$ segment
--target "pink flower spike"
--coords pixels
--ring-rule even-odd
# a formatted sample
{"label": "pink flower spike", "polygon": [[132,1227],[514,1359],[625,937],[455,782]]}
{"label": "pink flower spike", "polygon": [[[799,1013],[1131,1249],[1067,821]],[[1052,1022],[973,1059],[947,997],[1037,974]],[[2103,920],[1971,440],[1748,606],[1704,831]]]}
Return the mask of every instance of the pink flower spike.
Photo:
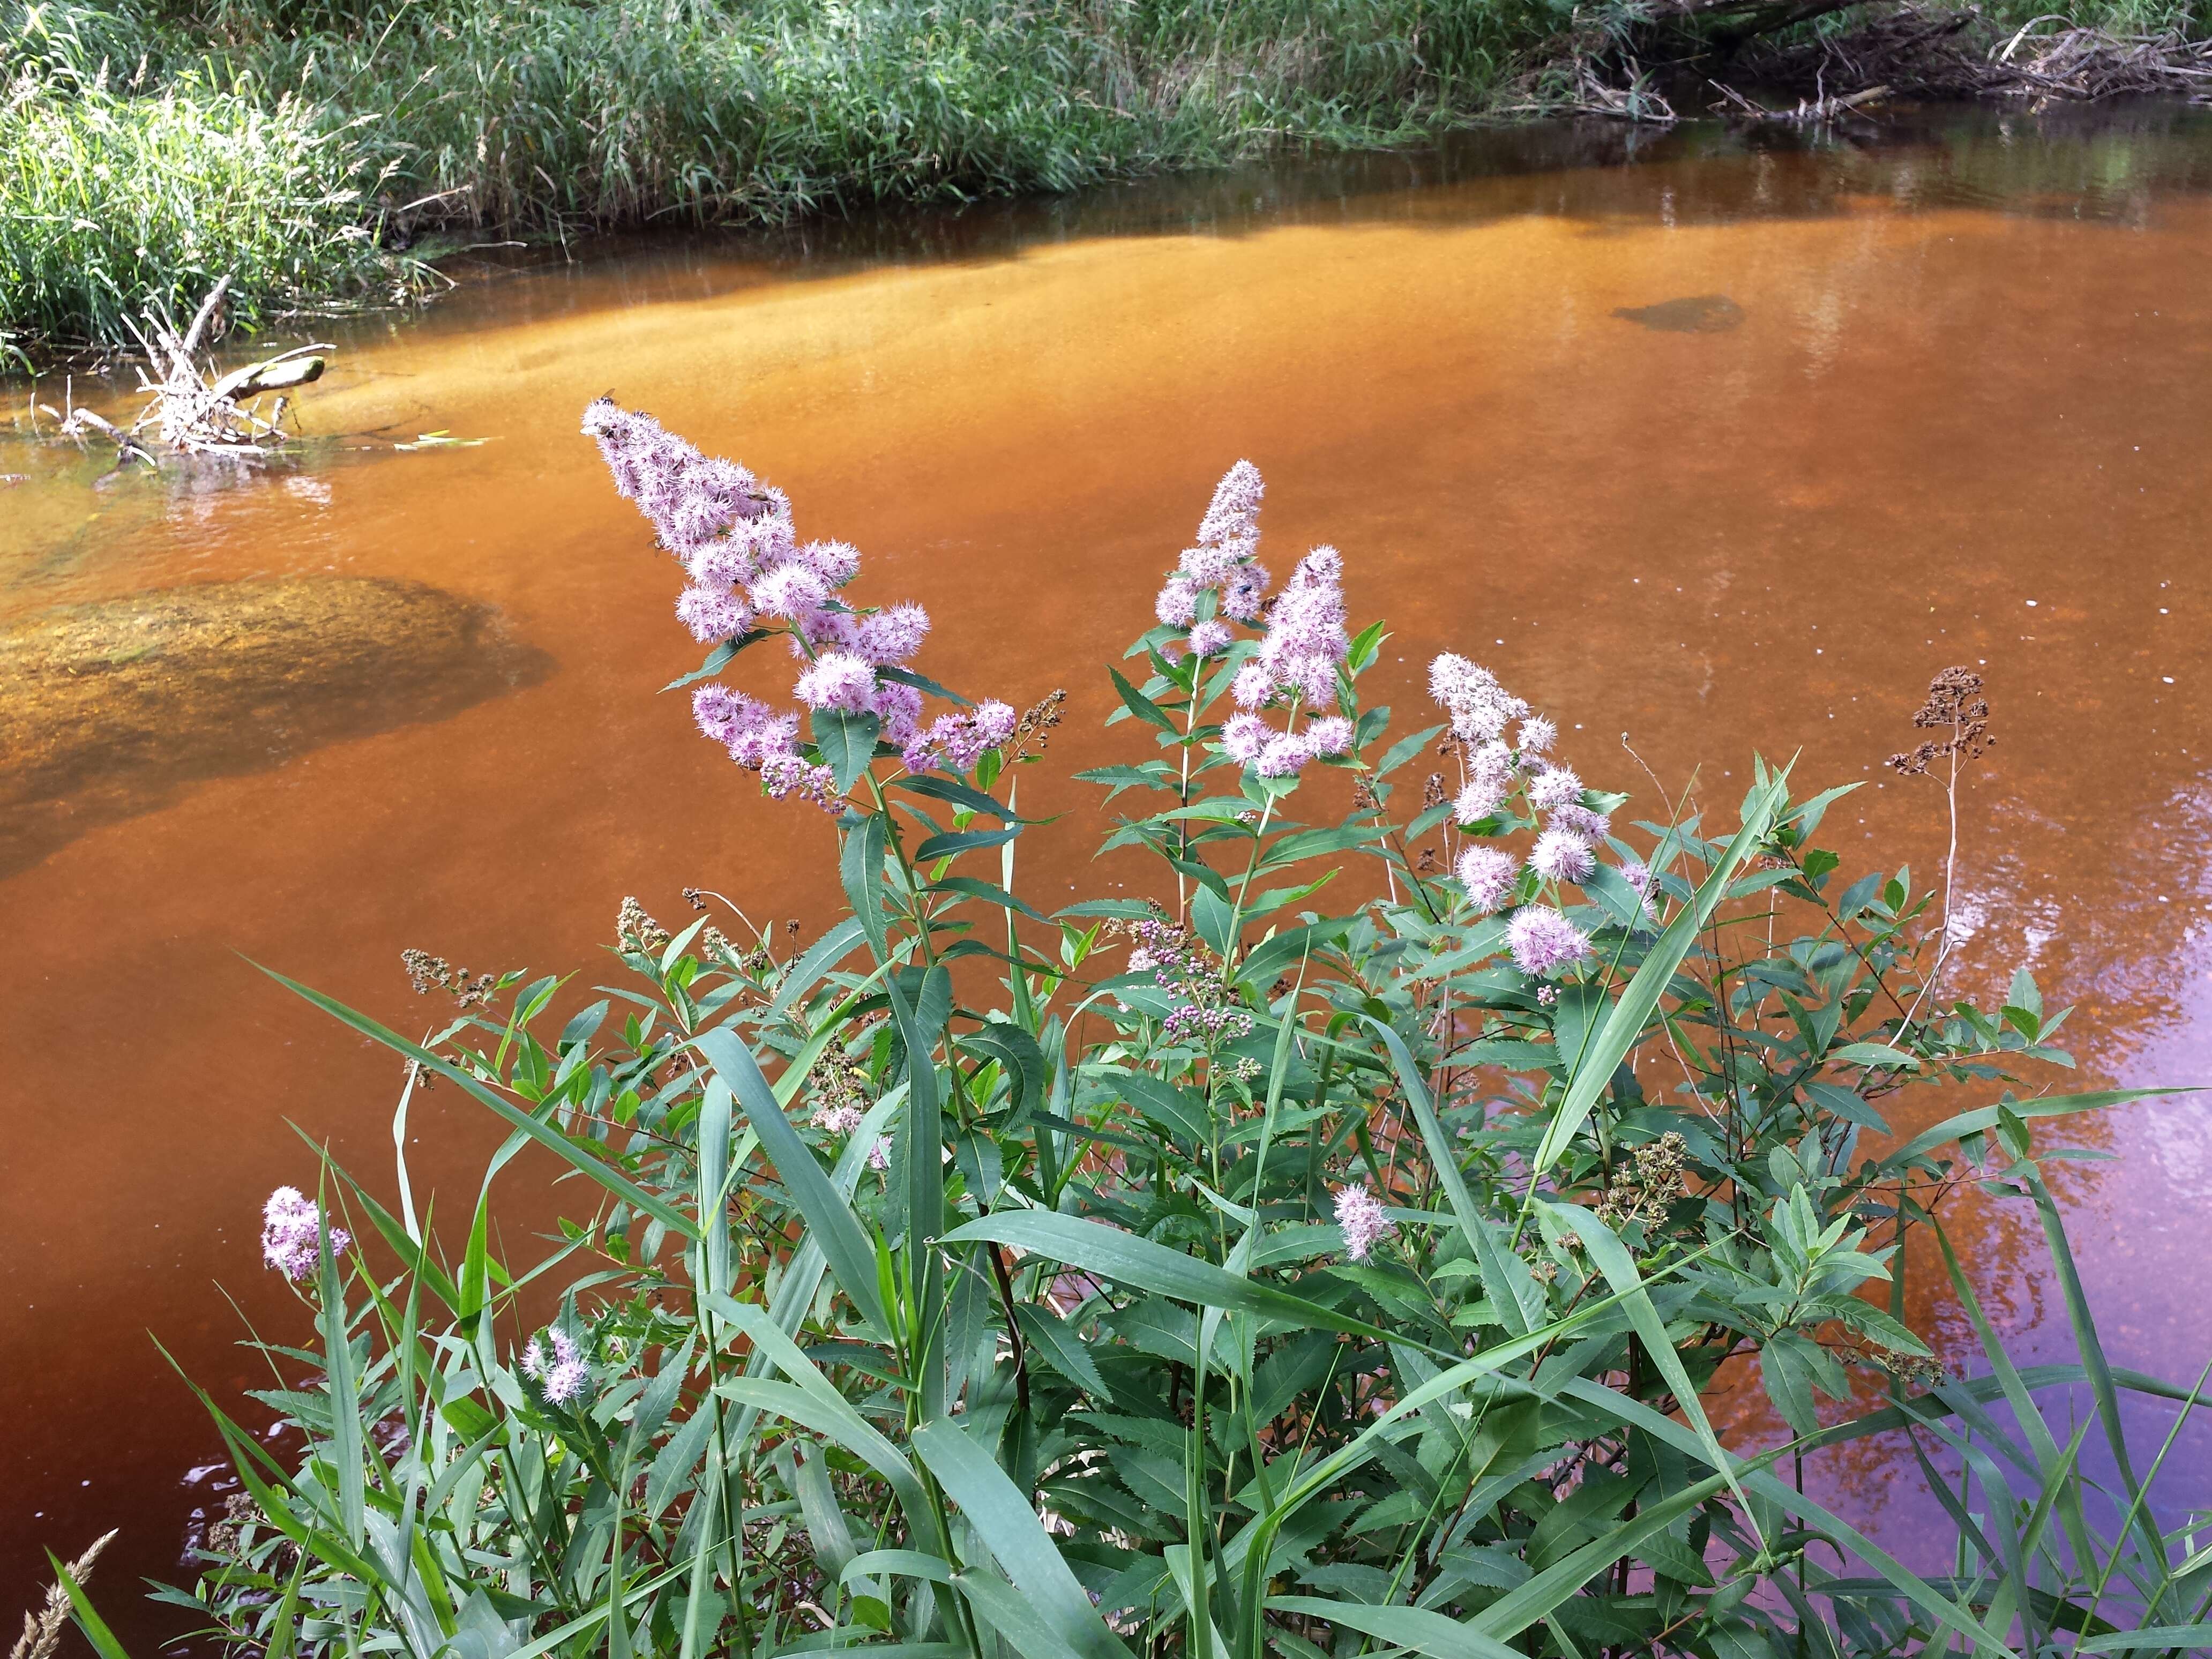
{"label": "pink flower spike", "polygon": [[1532,779],[1528,787],[1528,800],[1533,806],[1547,811],[1578,803],[1582,787],[1577,775],[1565,767],[1549,767]]}
{"label": "pink flower spike", "polygon": [[1474,824],[1496,813],[1504,804],[1504,790],[1480,777],[1469,782],[1455,798],[1453,809],[1454,820],[1460,824]]}
{"label": "pink flower spike", "polygon": [[843,586],[859,573],[860,552],[848,544],[836,540],[810,542],[798,550],[798,556],[832,590]]}
{"label": "pink flower spike", "polygon": [[1344,1237],[1346,1258],[1354,1262],[1366,1261],[1376,1242],[1397,1231],[1382,1205],[1364,1184],[1340,1188],[1334,1198],[1334,1214]]}
{"label": "pink flower spike", "polygon": [[877,689],[874,668],[864,657],[847,651],[828,651],[799,676],[793,690],[797,700],[809,708],[856,714],[872,712]]}
{"label": "pink flower spike", "polygon": [[1263,660],[1253,659],[1239,669],[1232,681],[1232,696],[1241,708],[1250,710],[1264,706],[1275,694],[1277,687],[1273,672]]}
{"label": "pink flower spike", "polygon": [[753,586],[750,597],[759,611],[799,623],[819,610],[830,592],[817,573],[801,562],[787,562],[763,574]]}
{"label": "pink flower spike", "polygon": [[675,608],[678,617],[696,641],[706,643],[725,641],[746,632],[752,621],[744,603],[730,590],[691,586],[680,593]]}
{"label": "pink flower spike", "polygon": [[1239,459],[1219,481],[1199,528],[1198,539],[1201,545],[1212,546],[1255,544],[1258,537],[1257,514],[1264,495],[1264,483],[1259,470],[1249,460]]}
{"label": "pink flower spike", "polygon": [[918,652],[931,627],[927,613],[921,605],[909,603],[893,606],[861,619],[857,625],[857,650],[878,665],[902,665]]}
{"label": "pink flower spike", "polygon": [[1595,859],[1589,843],[1565,829],[1554,828],[1545,830],[1539,837],[1529,860],[1530,866],[1547,879],[1577,884],[1593,873]]}
{"label": "pink flower spike", "polygon": [[1353,725],[1349,718],[1339,714],[1316,717],[1308,722],[1304,736],[1316,757],[1336,757],[1346,754],[1352,749],[1355,735]]}
{"label": "pink flower spike", "polygon": [[1314,757],[1307,739],[1300,734],[1278,733],[1268,738],[1251,768],[1261,778],[1279,779],[1297,775]]}
{"label": "pink flower spike", "polygon": [[1215,619],[1197,623],[1189,631],[1188,641],[1190,650],[1200,657],[1219,655],[1227,649],[1234,637],[1232,630],[1226,623]]}
{"label": "pink flower spike", "polygon": [[[323,1221],[319,1206],[295,1188],[279,1187],[264,1204],[262,1245],[265,1265],[296,1283],[312,1278],[319,1267]],[[334,1258],[351,1245],[350,1235],[334,1224],[329,1228],[331,1248]]]}
{"label": "pink flower spike", "polygon": [[1470,902],[1479,912],[1490,913],[1501,908],[1511,892],[1518,868],[1517,861],[1510,854],[1498,848],[1477,845],[1463,850],[1454,870]]}
{"label": "pink flower spike", "polygon": [[1582,806],[1578,801],[1553,809],[1548,820],[1552,829],[1567,833],[1593,843],[1604,839],[1610,832],[1610,817]]}
{"label": "pink flower spike", "polygon": [[1528,905],[1516,911],[1508,925],[1508,945],[1516,966],[1533,978],[1545,978],[1577,963],[1591,951],[1589,938],[1558,911],[1545,906]]}
{"label": "pink flower spike", "polygon": [[557,1326],[550,1328],[542,1338],[533,1338],[522,1354],[521,1369],[526,1376],[538,1382],[549,1405],[567,1405],[580,1396],[589,1382],[590,1371],[573,1336]]}
{"label": "pink flower spike", "polygon": [[1222,728],[1221,743],[1223,752],[1243,765],[1249,766],[1259,758],[1273,731],[1264,720],[1255,714],[1243,713],[1230,717]]}
{"label": "pink flower spike", "polygon": [[1156,597],[1155,616],[1163,625],[1186,629],[1194,622],[1198,589],[1179,572],[1170,577]]}

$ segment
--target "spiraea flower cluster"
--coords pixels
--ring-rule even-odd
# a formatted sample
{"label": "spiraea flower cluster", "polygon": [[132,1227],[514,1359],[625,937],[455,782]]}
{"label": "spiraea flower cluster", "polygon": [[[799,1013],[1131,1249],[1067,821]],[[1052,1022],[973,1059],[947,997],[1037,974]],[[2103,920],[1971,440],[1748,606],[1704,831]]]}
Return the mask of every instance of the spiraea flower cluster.
{"label": "spiraea flower cluster", "polygon": [[538,1382],[548,1404],[565,1406],[581,1396],[590,1380],[590,1370],[574,1336],[556,1325],[527,1344],[521,1358],[523,1374]]}
{"label": "spiraea flower cluster", "polygon": [[[1550,757],[1558,728],[1504,687],[1491,672],[1468,659],[1449,652],[1433,659],[1430,677],[1431,695],[1448,714],[1462,769],[1462,784],[1453,803],[1453,817],[1462,826],[1474,830],[1503,812],[1518,790],[1532,815],[1541,814],[1541,828],[1528,856],[1528,866],[1542,881],[1557,886],[1584,884],[1596,870],[1598,848],[1610,832],[1610,818],[1584,803],[1583,781],[1571,769]],[[1525,904],[1509,921],[1508,943],[1516,965],[1533,977],[1548,978],[1577,963],[1589,951],[1589,938],[1555,908]],[[1472,907],[1485,913],[1504,908],[1519,889],[1522,866],[1511,852],[1477,841],[1462,851],[1454,870]],[[1632,859],[1623,865],[1622,874],[1640,894],[1649,890],[1650,872]]]}
{"label": "spiraea flower cluster", "polygon": [[[1241,711],[1224,724],[1223,751],[1265,779],[1294,776],[1314,759],[1346,754],[1353,745],[1352,721],[1336,712],[1339,671],[1349,657],[1340,555],[1333,548],[1321,546],[1303,558],[1269,612],[1267,629],[1256,655],[1237,672],[1231,690]],[[1279,703],[1310,713],[1303,729],[1277,730],[1258,711]]]}
{"label": "spiraea flower cluster", "polygon": [[[653,418],[601,398],[586,408],[582,429],[597,441],[619,493],[636,504],[690,579],[676,605],[678,617],[702,643],[736,640],[755,632],[782,632],[801,665],[791,690],[794,702],[810,709],[876,717],[881,738],[901,747],[912,770],[947,763],[963,770],[1012,733],[1015,714],[1004,703],[990,702],[924,726],[922,692],[883,671],[903,669],[927,637],[931,620],[921,606],[908,602],[864,612],[841,597],[860,568],[858,550],[841,540],[799,541],[787,495],[731,460],[707,456]],[[693,691],[694,716],[702,732],[726,747],[738,763],[757,772],[771,798],[802,797],[833,812],[842,805],[830,768],[806,761],[800,750],[799,714],[711,682]]]}
{"label": "spiraea flower cluster", "polygon": [[1265,490],[1261,475],[1250,461],[1240,459],[1224,476],[1201,521],[1194,546],[1186,550],[1156,598],[1156,616],[1163,625],[1184,630],[1188,648],[1201,657],[1220,656],[1234,639],[1231,621],[1251,624],[1258,620],[1270,578],[1258,561],[1258,511]]}
{"label": "spiraea flower cluster", "polygon": [[[265,1264],[296,1283],[313,1276],[319,1264],[323,1222],[319,1207],[296,1188],[282,1186],[273,1192],[264,1206],[261,1243]],[[348,1248],[352,1241],[345,1230],[332,1224],[328,1230],[333,1257]]]}
{"label": "spiraea flower cluster", "polygon": [[1237,1005],[1212,954],[1164,915],[1136,919],[1123,928],[1133,939],[1127,963],[1130,973],[1150,972],[1156,984],[1181,999],[1163,1020],[1160,1035],[1165,1042],[1194,1042],[1205,1047],[1248,1036],[1254,1028],[1253,1018]]}
{"label": "spiraea flower cluster", "polygon": [[1353,1262],[1366,1261],[1376,1243],[1397,1231],[1382,1203],[1364,1183],[1340,1188],[1334,1197],[1334,1214],[1344,1237],[1346,1256]]}

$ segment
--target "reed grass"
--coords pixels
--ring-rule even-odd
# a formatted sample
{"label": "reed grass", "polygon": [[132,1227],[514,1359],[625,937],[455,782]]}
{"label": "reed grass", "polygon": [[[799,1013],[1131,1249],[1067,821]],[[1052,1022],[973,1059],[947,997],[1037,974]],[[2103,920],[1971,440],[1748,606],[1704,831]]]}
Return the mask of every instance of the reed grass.
{"label": "reed grass", "polygon": [[150,96],[114,92],[95,83],[64,92],[25,78],[0,106],[0,328],[47,344],[118,344],[129,340],[128,319],[150,305],[189,316],[219,277],[234,272],[235,321],[250,326],[271,310],[367,295],[408,281],[407,269],[380,252],[363,214],[360,149],[295,98],[270,100],[182,82]]}

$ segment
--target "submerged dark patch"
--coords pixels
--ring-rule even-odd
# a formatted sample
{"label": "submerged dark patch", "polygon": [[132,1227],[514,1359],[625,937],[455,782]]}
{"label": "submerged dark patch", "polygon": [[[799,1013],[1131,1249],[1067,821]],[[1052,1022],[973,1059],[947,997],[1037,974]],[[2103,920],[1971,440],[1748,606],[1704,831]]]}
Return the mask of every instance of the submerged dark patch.
{"label": "submerged dark patch", "polygon": [[1725,295],[1707,295],[1673,299],[1642,307],[1617,307],[1611,315],[1655,331],[1688,333],[1726,332],[1740,325],[1746,317],[1742,308]]}
{"label": "submerged dark patch", "polygon": [[0,877],[29,866],[89,829],[161,807],[198,781],[270,769],[314,747],[448,715],[549,674],[550,658],[507,637],[493,610],[419,583],[381,579],[310,577],[204,584],[47,610],[0,626],[0,720],[9,737],[0,754]]}

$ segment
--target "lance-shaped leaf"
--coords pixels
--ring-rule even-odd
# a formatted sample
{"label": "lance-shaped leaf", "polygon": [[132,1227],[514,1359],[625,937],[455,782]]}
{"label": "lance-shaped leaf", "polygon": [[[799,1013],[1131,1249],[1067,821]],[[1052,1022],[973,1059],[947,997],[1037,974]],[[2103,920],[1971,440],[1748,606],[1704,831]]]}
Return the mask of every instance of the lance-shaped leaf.
{"label": "lance-shaped leaf", "polygon": [[699,1034],[695,1044],[731,1091],[804,1218],[842,1289],[879,1340],[889,1339],[890,1327],[879,1296],[873,1247],[856,1216],[785,1115],[750,1048],[736,1033],[724,1027]]}
{"label": "lance-shaped leaf", "polygon": [[1085,1659],[1128,1659],[1127,1650],[1115,1638],[1039,1519],[1030,1498],[1017,1487],[997,1462],[953,1420],[943,1419],[922,1425],[913,1432],[914,1446],[948,1496],[958,1505],[1000,1566],[1061,1641]]}
{"label": "lance-shaped leaf", "polygon": [[471,1097],[636,1210],[653,1218],[681,1237],[696,1242],[701,1235],[692,1218],[665,1200],[638,1185],[605,1160],[597,1151],[580,1145],[542,1119],[514,1105],[471,1074],[375,1021],[285,975],[256,963],[270,978],[354,1029],[455,1084]]}
{"label": "lance-shaped leaf", "polygon": [[1663,994],[1698,933],[1705,927],[1735,873],[1771,833],[1776,814],[1787,801],[1786,769],[1763,779],[1747,796],[1741,827],[1705,880],[1656,941],[1577,1064],[1565,1097],[1547,1127],[1534,1158],[1532,1173],[1539,1176],[1560,1157],[1589,1116],[1620,1064],[1640,1039]]}
{"label": "lance-shaped leaf", "polygon": [[1377,1328],[1283,1291],[1097,1221],[1038,1210],[1000,1210],[967,1223],[943,1236],[944,1243],[988,1242],[1012,1244],[1115,1282],[1198,1305],[1246,1312],[1385,1340],[1400,1340]]}

